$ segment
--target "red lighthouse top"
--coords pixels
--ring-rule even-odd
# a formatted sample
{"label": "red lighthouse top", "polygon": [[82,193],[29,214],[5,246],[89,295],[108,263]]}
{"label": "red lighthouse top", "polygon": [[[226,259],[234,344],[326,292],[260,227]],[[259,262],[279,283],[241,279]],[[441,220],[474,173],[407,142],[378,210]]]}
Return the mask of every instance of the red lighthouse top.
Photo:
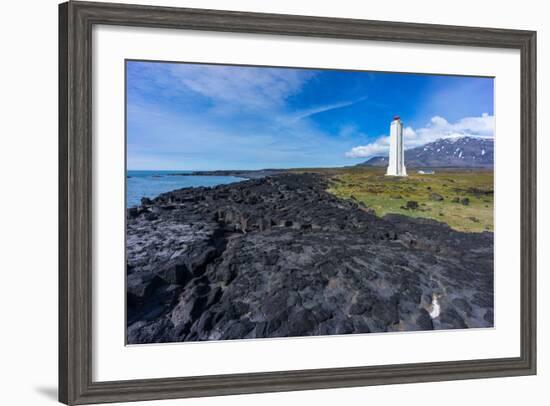
{"label": "red lighthouse top", "polygon": [[400,116],[396,115],[394,116],[394,120],[400,120]]}

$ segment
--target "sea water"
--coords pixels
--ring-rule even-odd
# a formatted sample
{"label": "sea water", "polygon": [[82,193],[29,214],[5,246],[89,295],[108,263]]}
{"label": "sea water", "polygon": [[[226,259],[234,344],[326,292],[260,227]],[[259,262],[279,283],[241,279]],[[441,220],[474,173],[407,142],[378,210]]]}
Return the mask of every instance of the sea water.
{"label": "sea water", "polygon": [[139,205],[142,197],[154,198],[160,194],[181,188],[205,186],[206,187],[211,187],[223,184],[227,184],[241,181],[246,179],[233,176],[197,176],[193,175],[179,176],[177,174],[188,174],[192,171],[144,171],[128,170],[126,176],[126,207],[131,207]]}

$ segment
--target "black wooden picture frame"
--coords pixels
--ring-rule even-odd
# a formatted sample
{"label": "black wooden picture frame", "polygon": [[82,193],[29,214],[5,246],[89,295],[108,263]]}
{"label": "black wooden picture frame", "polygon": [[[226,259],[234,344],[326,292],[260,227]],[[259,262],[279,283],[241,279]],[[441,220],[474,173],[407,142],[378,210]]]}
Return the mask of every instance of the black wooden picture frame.
{"label": "black wooden picture frame", "polygon": [[[59,401],[68,404],[79,404],[224,395],[449,380],[526,375],[536,374],[536,32],[528,31],[329,18],[192,9],[81,2],[71,2],[59,5]],[[521,339],[521,352],[518,358],[507,358],[324,369],[122,381],[96,382],[92,381],[92,207],[92,76],[92,27],[96,24],[299,36],[518,49],[521,55]]]}

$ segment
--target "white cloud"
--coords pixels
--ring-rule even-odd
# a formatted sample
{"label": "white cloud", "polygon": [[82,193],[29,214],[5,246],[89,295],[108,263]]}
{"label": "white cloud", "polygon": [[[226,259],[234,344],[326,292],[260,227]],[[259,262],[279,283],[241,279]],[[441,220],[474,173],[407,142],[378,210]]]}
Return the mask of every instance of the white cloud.
{"label": "white cloud", "polygon": [[[480,138],[490,138],[494,136],[494,117],[485,113],[477,117],[465,117],[453,123],[449,123],[445,118],[438,116],[434,116],[426,126],[416,130],[410,127],[405,127],[403,132],[404,138],[405,149],[409,149],[429,143],[442,138],[451,138],[455,137],[468,136]],[[352,158],[365,158],[377,155],[387,155],[389,146],[389,136],[385,135],[380,137],[373,142],[366,145],[357,146],[346,152],[346,156]]]}
{"label": "white cloud", "polygon": [[357,158],[368,157],[381,154],[387,154],[389,146],[389,137],[381,137],[374,142],[363,146],[358,146],[353,148],[345,154],[348,157],[353,158]]}
{"label": "white cloud", "polygon": [[186,87],[220,104],[257,109],[268,109],[282,106],[287,98],[300,90],[305,82],[315,74],[310,71],[290,69],[253,68],[237,68],[229,66],[193,65],[171,65],[170,70],[171,75]]}

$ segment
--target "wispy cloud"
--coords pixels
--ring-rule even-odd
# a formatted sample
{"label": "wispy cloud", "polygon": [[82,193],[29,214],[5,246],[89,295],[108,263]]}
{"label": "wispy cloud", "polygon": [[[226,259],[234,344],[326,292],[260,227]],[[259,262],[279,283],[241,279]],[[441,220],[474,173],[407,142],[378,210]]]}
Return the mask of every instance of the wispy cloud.
{"label": "wispy cloud", "polygon": [[211,120],[211,113],[200,113],[182,116],[177,113],[163,110],[154,105],[134,105],[129,105],[128,112],[132,118],[129,123],[128,154],[128,167],[132,169],[183,169],[196,170],[229,169],[251,169],[314,166],[338,166],[345,151],[350,148],[357,139],[342,140],[316,128],[307,120],[291,123],[282,123],[275,117],[263,117],[260,123],[252,126],[246,121],[242,123],[229,123],[225,120]]}
{"label": "wispy cloud", "polygon": [[315,75],[315,71],[288,69],[225,66],[213,65],[174,64],[156,66],[157,74],[150,75],[150,79],[155,81],[159,84],[172,83],[172,87],[178,87],[190,90],[209,99],[215,104],[219,104],[226,108],[231,106],[256,110],[277,108],[283,106],[286,100],[301,89],[305,83]]}
{"label": "wispy cloud", "polygon": [[[494,116],[485,113],[477,117],[465,117],[453,123],[448,122],[445,118],[438,116],[434,116],[426,126],[415,130],[409,126],[403,129],[405,149],[413,148],[443,138],[448,138],[464,136],[468,136],[482,138],[489,138],[494,136]],[[365,145],[356,146],[349,150],[345,155],[350,158],[366,158],[377,155],[387,155],[389,147],[389,135],[383,135],[372,142]]]}
{"label": "wispy cloud", "polygon": [[367,99],[367,97],[362,97],[352,101],[347,101],[336,103],[315,107],[308,109],[302,111],[297,114],[293,115],[292,120],[294,122],[322,113],[343,108],[351,106],[355,104],[363,101]]}

